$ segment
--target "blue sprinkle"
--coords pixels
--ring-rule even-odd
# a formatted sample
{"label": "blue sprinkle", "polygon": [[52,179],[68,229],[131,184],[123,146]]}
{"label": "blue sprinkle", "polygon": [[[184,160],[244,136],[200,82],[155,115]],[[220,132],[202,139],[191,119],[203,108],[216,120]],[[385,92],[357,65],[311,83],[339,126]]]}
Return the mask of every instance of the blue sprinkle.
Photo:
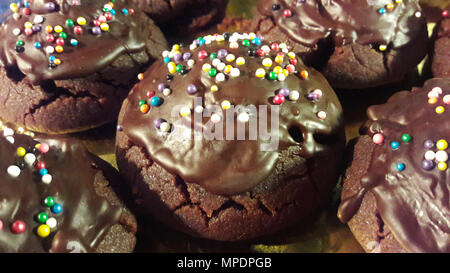
{"label": "blue sprinkle", "polygon": [[165,57],[164,60],[165,63],[169,63],[170,61],[170,57]]}
{"label": "blue sprinkle", "polygon": [[54,204],[56,205],[52,206],[51,211],[56,214],[57,214],[61,213],[63,208],[62,207],[60,204]]}
{"label": "blue sprinkle", "polygon": [[161,98],[154,96],[156,97],[152,97],[150,101],[151,105],[155,107],[159,107],[163,102]]}
{"label": "blue sprinkle", "polygon": [[200,47],[201,46],[205,44],[206,43],[205,39],[200,39],[199,42]]}
{"label": "blue sprinkle", "polygon": [[386,13],[386,9],[385,8],[381,8],[380,10],[379,8],[379,13],[381,14],[385,14]]}
{"label": "blue sprinkle", "polygon": [[40,170],[40,175],[43,176],[47,174],[48,174],[48,170],[44,168]]}
{"label": "blue sprinkle", "polygon": [[54,62],[56,58],[55,56],[50,56],[49,59],[50,62]]}
{"label": "blue sprinkle", "polygon": [[40,49],[42,45],[41,44],[40,42],[35,42],[34,44],[35,48],[36,48]]}
{"label": "blue sprinkle", "polygon": [[126,15],[128,15],[129,12],[128,9],[122,9],[122,13]]}
{"label": "blue sprinkle", "polygon": [[116,15],[116,11],[113,9],[111,9],[110,12],[112,15]]}
{"label": "blue sprinkle", "polygon": [[252,44],[260,46],[258,45],[261,45],[261,39],[257,38],[255,38],[252,40]]}
{"label": "blue sprinkle", "polygon": [[391,148],[394,150],[398,149],[400,145],[399,142],[394,141],[392,142],[391,143]]}
{"label": "blue sprinkle", "polygon": [[403,171],[405,168],[405,164],[401,163],[398,163],[396,166],[397,170],[399,171]]}

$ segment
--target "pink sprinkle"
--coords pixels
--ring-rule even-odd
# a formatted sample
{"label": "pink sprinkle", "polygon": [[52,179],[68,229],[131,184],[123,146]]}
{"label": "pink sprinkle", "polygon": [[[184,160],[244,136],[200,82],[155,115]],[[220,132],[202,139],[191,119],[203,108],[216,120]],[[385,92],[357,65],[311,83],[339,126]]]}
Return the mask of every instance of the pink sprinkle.
{"label": "pink sprinkle", "polygon": [[3,228],[3,222],[4,221],[0,220],[0,232]]}
{"label": "pink sprinkle", "polygon": [[373,137],[373,142],[376,144],[382,144],[384,141],[384,136],[380,133],[376,133]]}
{"label": "pink sprinkle", "polygon": [[318,89],[316,89],[312,92],[316,94],[319,99],[321,98],[323,94],[322,90]]}
{"label": "pink sprinkle", "polygon": [[41,143],[39,146],[39,150],[40,152],[45,154],[46,153],[49,151],[49,145],[45,143]]}
{"label": "pink sprinkle", "polygon": [[229,46],[230,48],[235,49],[239,48],[239,44],[236,42],[231,42]]}
{"label": "pink sprinkle", "polygon": [[443,98],[443,102],[446,104],[450,104],[450,95],[445,95]]}
{"label": "pink sprinkle", "polygon": [[261,47],[262,50],[266,55],[270,53],[270,51],[271,51],[269,46],[265,45]]}
{"label": "pink sprinkle", "polygon": [[435,90],[433,89],[432,91],[428,92],[428,98],[437,98],[439,97],[439,93]]}

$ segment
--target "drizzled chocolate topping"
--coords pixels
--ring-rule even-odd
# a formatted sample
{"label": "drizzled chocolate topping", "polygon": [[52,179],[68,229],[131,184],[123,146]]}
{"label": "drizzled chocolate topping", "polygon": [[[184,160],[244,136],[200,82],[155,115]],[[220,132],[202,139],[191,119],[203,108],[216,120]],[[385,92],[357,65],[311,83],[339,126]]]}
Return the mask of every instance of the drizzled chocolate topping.
{"label": "drizzled chocolate topping", "polygon": [[[50,145],[50,151],[44,154],[32,148],[38,143],[25,135],[14,135],[14,145],[0,136],[0,168],[1,172],[0,185],[0,217],[3,227],[0,231],[0,252],[14,253],[19,252],[94,252],[112,226],[118,223],[123,208],[110,205],[107,200],[96,193],[94,186],[102,172],[94,166],[92,156],[81,145],[54,139],[45,141]],[[31,167],[26,164],[21,166],[20,174],[16,177],[11,176],[6,170],[12,165],[20,166],[24,159],[16,154],[19,146],[27,149],[27,153],[35,153],[36,161]],[[44,223],[38,221],[38,215],[42,212],[56,219],[56,226],[50,228],[50,234],[46,237],[39,237],[37,228]],[[47,184],[41,181],[41,175],[37,166],[38,162],[45,162],[45,167],[52,178],[51,183]],[[53,208],[45,205],[46,197],[53,197],[56,204],[62,205],[62,212],[54,213]],[[13,224],[17,221],[23,221],[27,227],[23,233],[14,233]]]}
{"label": "drizzled chocolate topping", "polygon": [[[134,12],[128,0],[118,0],[113,3],[113,10],[107,5],[109,1],[101,0],[77,1],[60,0],[56,1],[42,0],[29,1],[28,11],[24,11],[24,7],[19,8],[15,14],[8,17],[2,24],[0,30],[0,65],[7,67],[17,66],[21,72],[27,76],[34,84],[47,80],[56,80],[83,77],[99,71],[111,63],[120,55],[126,53],[136,53],[144,50],[150,29],[142,23],[142,12]],[[61,37],[60,33],[65,33],[63,52],[56,52],[49,53],[47,47],[52,47],[55,51],[57,44],[57,39]],[[60,60],[62,64],[56,65],[54,61],[50,60],[51,56]],[[32,34],[26,35],[27,21]],[[54,36],[54,41],[48,41],[48,35]],[[81,28],[81,33],[76,33],[75,27]],[[51,26],[54,30],[47,32],[47,26]],[[61,32],[56,31],[57,26],[63,27]],[[76,45],[72,45],[72,39],[76,40]],[[100,23],[107,23],[103,27],[103,31]],[[72,4],[76,1],[79,5]]]}
{"label": "drizzled chocolate topping", "polygon": [[422,29],[425,24],[418,1],[405,0],[398,4],[397,1],[380,0],[366,1],[338,0],[276,0],[272,1],[260,0],[258,9],[261,14],[272,18],[276,25],[284,32],[295,41],[305,46],[314,48],[321,39],[332,38],[336,46],[341,46],[354,43],[380,45],[384,45],[394,48],[399,48],[409,43],[422,33]]}
{"label": "drizzled chocolate topping", "polygon": [[340,206],[338,215],[342,222],[348,222],[357,212],[366,193],[370,191],[375,195],[380,214],[384,222],[394,234],[396,238],[405,249],[411,252],[450,252],[450,204],[449,200],[450,180],[450,172],[447,165],[450,139],[450,79],[431,79],[425,83],[424,88],[415,88],[410,92],[400,92],[391,97],[387,103],[383,105],[373,106],[368,109],[369,120],[362,129],[363,133],[372,137],[377,134],[381,134],[385,140],[380,144],[375,144],[369,169],[361,180],[361,190],[355,195],[343,200]]}
{"label": "drizzled chocolate topping", "polygon": [[[325,155],[331,150],[330,145],[317,142],[316,136],[334,137],[342,132],[342,112],[340,104],[335,94],[323,76],[315,70],[305,66],[283,45],[267,44],[256,37],[250,38],[245,35],[236,34],[232,35],[225,34],[204,37],[194,41],[189,50],[183,49],[165,53],[165,59],[157,62],[143,75],[141,82],[136,85],[123,105],[119,121],[121,127],[134,144],[144,147],[152,159],[169,171],[179,176],[185,181],[199,184],[208,191],[217,194],[231,195],[246,192],[265,179],[270,175],[279,158],[280,153],[294,146],[300,147],[300,155],[306,160],[321,155]],[[197,140],[191,128],[201,128],[205,131],[209,127],[223,128],[223,140],[209,140],[202,134]],[[264,140],[257,131],[261,125],[268,126],[268,134],[279,138],[279,144],[272,150],[267,150],[261,145],[268,144],[271,140]],[[267,106],[267,121],[261,122],[251,131],[252,121],[262,117],[261,113],[245,112],[252,106]],[[278,132],[271,124],[274,106],[279,104],[279,121]],[[224,127],[214,127],[214,113],[219,113]],[[244,126],[245,140],[237,140],[236,134],[237,128]],[[196,120],[195,115],[200,106],[204,117]],[[226,131],[231,128],[235,129],[231,139],[226,137]],[[194,105],[194,98],[202,99],[202,105]],[[231,114],[231,119],[226,119],[232,110],[227,108],[231,105],[236,107]],[[212,106],[217,106],[220,111],[207,110]],[[257,133],[257,138],[249,139],[252,132]],[[279,72],[288,67],[292,72]],[[285,57],[276,59],[277,54]],[[155,101],[163,104],[154,106]],[[177,64],[179,72],[174,71]],[[242,111],[236,110],[238,105]],[[183,138],[186,134],[191,137]]]}

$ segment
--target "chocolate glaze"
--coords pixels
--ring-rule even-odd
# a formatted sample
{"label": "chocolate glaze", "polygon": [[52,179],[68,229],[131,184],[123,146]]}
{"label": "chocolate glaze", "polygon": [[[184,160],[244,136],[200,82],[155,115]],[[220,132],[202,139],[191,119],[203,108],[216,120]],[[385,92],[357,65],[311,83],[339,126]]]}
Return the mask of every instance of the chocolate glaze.
{"label": "chocolate glaze", "polygon": [[[99,178],[99,170],[94,165],[94,156],[88,153],[80,144],[67,142],[61,139],[44,140],[51,146],[49,153],[38,155],[38,160],[45,162],[46,166],[53,178],[51,184],[47,185],[41,182],[36,167],[25,167],[17,178],[11,177],[6,171],[9,165],[16,164],[17,157],[16,152],[18,147],[33,147],[37,142],[24,135],[14,135],[15,143],[11,144],[4,138],[0,136],[0,167],[1,171],[0,186],[0,218],[5,226],[0,232],[0,252],[14,253],[19,252],[94,252],[104,237],[113,225],[118,224],[123,209],[117,206],[112,206],[105,198],[98,195],[95,190],[94,185]],[[47,238],[41,238],[36,234],[36,230],[39,225],[35,218],[39,212],[48,212],[49,216],[57,218],[58,224]],[[55,216],[42,202],[48,196],[53,196],[57,202],[63,206],[63,211]],[[10,225],[17,220],[25,221],[27,227],[25,233],[15,234],[11,232]]]}
{"label": "chocolate glaze", "polygon": [[[196,63],[187,75],[175,74],[173,81],[166,81],[167,65],[162,61],[156,62],[144,75],[144,79],[136,85],[122,107],[119,123],[133,143],[145,148],[152,159],[169,171],[181,177],[184,181],[199,184],[208,191],[216,194],[231,195],[246,192],[262,181],[271,174],[281,152],[293,146],[301,146],[300,155],[305,159],[304,166],[306,171],[308,159],[321,155],[326,156],[332,148],[326,143],[319,143],[314,137],[321,135],[333,138],[342,133],[342,109],[335,94],[323,76],[315,70],[304,66],[299,59],[296,69],[300,71],[304,69],[309,72],[309,79],[301,79],[298,73],[289,75],[285,81],[271,81],[267,79],[260,79],[255,76],[255,71],[261,67],[262,57],[248,57],[247,48],[242,46],[236,49],[229,48],[227,41],[201,46],[191,52]],[[275,93],[282,88],[300,91],[300,99],[295,102],[287,100],[280,106],[279,147],[273,151],[262,151],[261,146],[264,140],[249,140],[249,124],[245,126],[247,140],[215,140],[209,141],[204,138],[200,140],[191,139],[183,141],[169,133],[162,133],[153,126],[154,119],[162,118],[173,124],[182,118],[171,119],[171,110],[177,105],[192,106],[194,97],[202,97],[204,105],[219,105],[224,100],[229,100],[232,105],[268,105],[268,128],[270,128],[270,111]],[[242,56],[247,60],[244,66],[234,66],[240,69],[240,77],[231,78],[224,82],[218,83],[201,69],[204,63],[211,63],[210,59],[199,60],[197,56],[200,50],[205,50],[209,53],[216,52],[222,48],[238,57]],[[139,111],[139,100],[148,100],[145,93],[150,90],[155,90],[157,96],[164,97],[164,103],[159,107],[153,107],[146,115]],[[316,88],[323,90],[323,97],[317,101],[307,100],[306,95]],[[170,86],[172,93],[168,98],[157,92],[160,82]],[[301,130],[302,140],[295,141],[288,130],[296,127]],[[184,118],[188,120],[187,124],[178,128],[185,132],[194,123],[192,115]],[[189,84],[195,84],[198,90],[197,94],[189,95],[186,91]],[[315,116],[320,111],[325,111],[328,115],[324,121]],[[210,118],[204,118],[197,126],[204,128]],[[216,84],[220,91],[210,92],[210,86]],[[271,51],[270,56],[275,57],[275,52]],[[289,62],[285,62],[279,65],[283,67]],[[234,114],[235,127],[238,122]],[[225,123],[224,128],[231,125]],[[189,51],[183,49],[181,53]],[[184,61],[180,63],[186,65]]]}
{"label": "chocolate glaze", "polygon": [[[418,1],[410,0],[404,0],[402,4],[396,4],[394,10],[389,11],[382,15],[377,11],[394,2],[386,0],[359,1],[349,0],[308,0],[304,1],[282,0],[260,0],[258,8],[261,14],[272,18],[276,25],[284,32],[295,41],[307,47],[314,48],[321,39],[332,38],[336,47],[348,44],[357,43],[365,45],[374,44],[381,44],[388,45],[392,48],[399,48],[414,40],[422,31],[425,21],[424,16],[417,18],[414,13],[421,10]],[[289,9],[293,12],[291,17],[286,17],[282,14],[285,9]],[[280,5],[280,9],[272,10],[274,3]]]}
{"label": "chocolate glaze", "polygon": [[[378,209],[383,220],[403,247],[410,252],[450,252],[450,204],[449,200],[450,180],[450,170],[442,171],[436,167],[429,171],[422,169],[422,163],[425,151],[424,142],[429,139],[435,142],[441,139],[450,140],[450,114],[449,107],[442,102],[442,96],[450,94],[450,79],[431,79],[425,83],[424,88],[415,88],[410,92],[400,92],[391,97],[385,105],[372,106],[368,110],[369,121],[362,127],[362,133],[372,136],[377,133],[382,133],[384,137],[384,143],[375,146],[369,168],[361,181],[362,188],[358,193],[343,200],[339,208],[338,217],[344,222],[348,222],[357,212],[366,193],[370,192],[375,195]],[[435,87],[440,87],[443,91],[438,103],[433,105],[428,104],[428,93]],[[406,133],[412,135],[412,141],[408,143],[402,143],[401,136]],[[438,105],[445,106],[446,110],[443,114],[436,114],[435,109]],[[392,150],[390,144],[393,140],[400,143],[399,150]],[[406,167],[404,171],[400,172],[395,168],[398,163],[404,163]]]}
{"label": "chocolate glaze", "polygon": [[[108,2],[104,0],[96,0],[82,1],[80,6],[70,6],[67,0],[50,1],[46,0],[36,0],[31,2],[31,15],[21,15],[20,19],[16,20],[11,16],[4,21],[0,29],[0,65],[7,67],[17,66],[35,85],[45,80],[57,80],[83,77],[99,71],[109,65],[119,56],[125,53],[136,53],[144,50],[150,29],[142,23],[141,16],[146,16],[139,11],[133,14],[125,15],[120,11],[124,8],[134,8],[128,0],[118,0],[113,4],[117,14],[108,23],[110,28],[108,32],[102,32],[100,36],[91,34],[92,20],[103,13],[102,8]],[[62,60],[62,64],[52,70],[48,66],[48,59],[50,55],[45,52],[45,47],[49,45],[55,46],[57,44],[46,42],[46,25],[54,26],[59,25],[64,27],[64,31],[68,36],[64,48],[64,52],[51,54]],[[28,21],[32,22],[36,15],[44,15],[44,22],[40,24],[42,31],[29,36],[24,35],[24,23]],[[83,34],[75,34],[72,27],[66,27],[65,21],[72,18],[77,26],[76,19],[80,16],[86,18],[87,22],[83,27]],[[17,39],[25,42],[25,51],[21,53],[15,51]],[[57,10],[51,13],[44,5],[49,2],[57,2]],[[71,46],[69,41],[74,38],[79,41],[79,46]],[[12,33],[15,28],[21,28],[22,32],[18,37]],[[34,47],[34,42],[41,42],[42,48],[38,49]]]}

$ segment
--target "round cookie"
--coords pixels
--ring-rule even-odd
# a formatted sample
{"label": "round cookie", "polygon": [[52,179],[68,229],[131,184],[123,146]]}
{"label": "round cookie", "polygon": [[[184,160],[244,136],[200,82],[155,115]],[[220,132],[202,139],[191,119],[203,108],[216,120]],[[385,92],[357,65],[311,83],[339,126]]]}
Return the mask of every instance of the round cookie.
{"label": "round cookie", "polygon": [[104,252],[111,253],[133,252],[135,246],[137,225],[135,218],[124,206],[116,193],[122,187],[118,172],[104,161],[86,151],[81,144],[63,139],[39,139],[39,142],[26,135],[13,135],[12,129],[2,128],[0,140],[0,168],[2,172],[0,180],[0,196],[2,203],[0,210],[0,253],[16,253],[20,252],[35,253],[49,252],[56,253]]}
{"label": "round cookie", "polygon": [[122,102],[137,79],[136,74],[148,67],[166,46],[166,42],[161,32],[144,13],[131,9],[132,3],[125,0],[115,1],[113,7],[105,0],[82,1],[50,1],[39,0],[10,5],[14,13],[5,20],[0,28],[0,80],[2,87],[0,94],[0,116],[3,120],[26,128],[33,131],[51,134],[59,134],[86,130],[116,120]]}
{"label": "round cookie", "polygon": [[322,72],[334,88],[354,89],[372,87],[399,81],[425,57],[428,47],[427,25],[418,2],[413,0],[397,1],[376,0],[372,1],[357,1],[345,0],[325,1],[313,0],[301,1],[279,0],[267,1],[260,0],[258,8],[259,14],[254,18],[251,29],[266,39],[286,43],[293,47],[293,51],[300,55],[306,64],[313,66]]}
{"label": "round cookie", "polygon": [[175,34],[184,35],[193,33],[213,24],[221,21],[225,15],[228,0],[133,0],[137,7],[149,15],[158,25],[162,26],[169,33],[177,32]]}
{"label": "round cookie", "polygon": [[251,34],[209,35],[195,40],[187,49],[175,45],[171,51],[163,52],[163,60],[155,62],[129,94],[120,112],[116,142],[118,166],[124,178],[131,186],[137,211],[154,216],[174,228],[194,236],[223,241],[245,240],[273,233],[300,221],[315,211],[327,201],[337,181],[345,140],[341,105],[325,78],[316,70],[306,67],[286,46],[268,43]]}
{"label": "round cookie", "polygon": [[346,172],[342,194],[342,202],[339,208],[338,215],[342,222],[348,222],[349,226],[356,238],[367,252],[450,252],[450,205],[448,201],[450,176],[448,156],[449,150],[448,145],[450,134],[450,79],[435,79],[427,80],[423,88],[414,88],[411,92],[405,91],[394,94],[385,105],[372,106],[368,110],[369,121],[362,127],[362,134],[355,146],[352,165]]}
{"label": "round cookie", "polygon": [[432,70],[434,77],[448,78],[450,75],[450,15],[447,15],[449,18],[445,19],[445,18],[441,21],[439,25],[439,29],[435,43],[433,57]]}

